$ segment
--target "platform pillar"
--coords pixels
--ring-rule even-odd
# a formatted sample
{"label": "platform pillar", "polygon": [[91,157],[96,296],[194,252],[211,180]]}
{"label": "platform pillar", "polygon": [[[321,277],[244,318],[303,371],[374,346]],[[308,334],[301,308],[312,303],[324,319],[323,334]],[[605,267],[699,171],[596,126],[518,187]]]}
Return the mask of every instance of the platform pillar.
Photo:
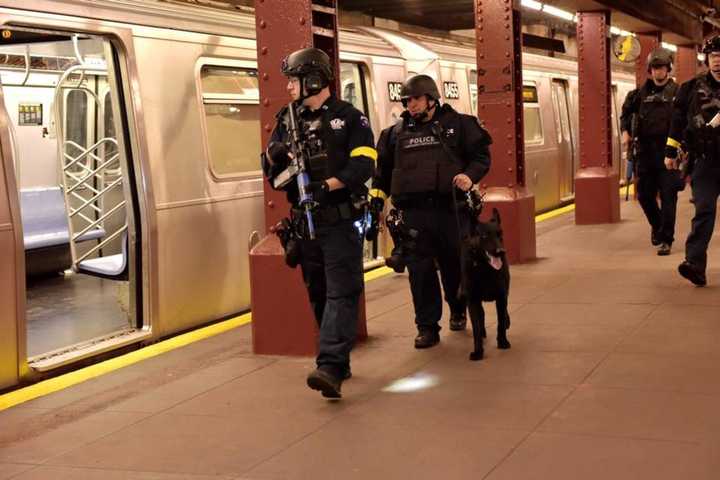
{"label": "platform pillar", "polygon": [[579,143],[580,165],[575,177],[575,224],[594,224],[619,222],[620,218],[618,174],[612,171],[612,148],[610,76],[610,45],[608,31],[610,23],[610,13],[606,11],[597,12],[578,12],[577,32],[579,56]]}
{"label": "platform pillar", "polygon": [[[309,302],[299,266],[293,270],[285,265],[284,254],[277,236],[273,233],[275,224],[288,215],[289,206],[284,193],[275,191],[264,181],[264,205],[266,236],[250,251],[250,262],[253,351],[258,354],[301,355],[310,356],[316,354],[318,329]],[[260,80],[260,117],[262,144],[266,146],[274,126],[276,113],[291,100],[286,90],[287,80],[280,72],[281,62],[291,52],[301,48],[316,47],[328,53],[334,64],[336,79],[339,79],[337,30],[337,0],[260,0],[255,2],[258,69]],[[360,302],[358,339],[367,337],[364,307],[364,296]],[[332,86],[337,93],[339,80]]]}
{"label": "platform pillar", "polygon": [[476,35],[478,113],[479,119],[492,137],[491,153],[492,161],[490,172],[482,181],[481,186],[486,193],[483,219],[490,218],[493,206],[500,211],[509,263],[518,263],[536,258],[535,218],[534,196],[526,189],[524,162],[524,136],[523,123],[520,1],[514,0],[474,0]]}
{"label": "platform pillar", "polygon": [[641,51],[635,63],[636,67],[636,87],[638,88],[642,87],[648,78],[648,67],[647,60],[648,56],[653,50],[661,45],[662,39],[662,33],[658,31],[655,32],[639,33],[635,35],[639,42],[641,47]]}
{"label": "platform pillar", "polygon": [[692,45],[688,46],[679,46],[675,56],[675,74],[677,83],[681,84],[690,80],[698,74],[698,63],[697,54],[698,54],[696,46]]}

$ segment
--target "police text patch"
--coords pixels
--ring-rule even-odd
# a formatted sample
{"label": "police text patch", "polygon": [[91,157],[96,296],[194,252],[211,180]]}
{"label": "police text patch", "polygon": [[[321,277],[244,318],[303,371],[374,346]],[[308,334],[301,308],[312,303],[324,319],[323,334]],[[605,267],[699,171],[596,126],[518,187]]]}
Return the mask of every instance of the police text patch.
{"label": "police text patch", "polygon": [[425,136],[408,137],[400,139],[400,146],[403,150],[426,147],[440,145],[436,137],[432,135],[423,135]]}

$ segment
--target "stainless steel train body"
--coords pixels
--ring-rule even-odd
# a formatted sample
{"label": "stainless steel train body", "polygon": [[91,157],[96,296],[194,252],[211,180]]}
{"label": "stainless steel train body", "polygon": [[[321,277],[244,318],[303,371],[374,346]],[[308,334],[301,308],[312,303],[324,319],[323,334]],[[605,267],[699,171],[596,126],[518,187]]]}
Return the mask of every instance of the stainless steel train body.
{"label": "stainless steel train body", "polygon": [[[250,300],[248,250],[264,231],[262,180],[257,161],[260,148],[259,103],[254,17],[248,14],[135,1],[24,0],[0,2],[0,25],[4,39],[20,39],[0,47],[2,81],[0,121],[0,388],[9,387],[64,365],[126,345],[152,341],[246,310]],[[395,122],[402,110],[397,94],[400,83],[411,73],[427,73],[437,79],[446,101],[462,112],[476,113],[475,56],[472,44],[370,28],[341,30],[341,96],[368,114],[375,133]],[[37,191],[47,192],[62,186],[74,272],[64,275],[62,289],[71,285],[77,308],[86,308],[91,294],[82,290],[81,276],[104,278],[90,288],[118,291],[125,299],[120,306],[99,303],[85,318],[103,315],[103,308],[120,312],[121,322],[87,336],[53,346],[49,350],[33,345],[28,331],[39,337],[54,335],[28,320],[44,285],[27,281],[27,219],[30,212],[20,199]],[[573,197],[573,173],[577,167],[577,68],[575,62],[528,54],[523,58],[527,180],[538,210],[547,210]],[[616,73],[614,77],[614,113],[635,79],[628,73]],[[91,269],[88,262],[109,263],[121,256],[123,276]],[[619,165],[618,120],[614,115],[614,166]],[[81,240],[95,228],[100,234],[86,243]]]}

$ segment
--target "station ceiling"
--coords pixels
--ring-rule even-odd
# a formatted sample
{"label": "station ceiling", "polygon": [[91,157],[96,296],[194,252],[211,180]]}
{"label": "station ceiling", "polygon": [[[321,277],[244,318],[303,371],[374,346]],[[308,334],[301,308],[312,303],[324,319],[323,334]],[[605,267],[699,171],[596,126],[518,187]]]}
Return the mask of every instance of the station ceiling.
{"label": "station ceiling", "polygon": [[[543,2],[570,12],[600,10],[611,10],[611,24],[621,29],[637,33],[662,31],[664,40],[678,45],[700,43],[705,33],[701,18],[713,9],[720,11],[720,0],[647,0],[643,1],[625,0],[548,0]],[[338,0],[339,6],[345,10],[358,11],[365,14],[434,29],[447,30],[457,30],[474,28],[473,4],[475,0]]]}

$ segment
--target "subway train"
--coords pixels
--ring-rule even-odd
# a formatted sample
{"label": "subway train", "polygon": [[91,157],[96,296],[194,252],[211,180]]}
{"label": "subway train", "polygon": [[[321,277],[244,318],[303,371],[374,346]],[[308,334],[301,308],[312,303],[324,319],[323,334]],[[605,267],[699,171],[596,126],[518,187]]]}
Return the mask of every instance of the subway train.
{"label": "subway train", "polygon": [[[263,184],[258,157],[260,149],[259,97],[253,13],[132,0],[24,0],[0,2],[0,381],[0,389],[37,379],[113,350],[153,341],[236,314],[250,308],[248,251],[264,233]],[[436,79],[446,101],[459,111],[476,114],[476,61],[472,42],[368,27],[356,27],[339,31],[341,96],[367,114],[375,133],[394,123],[402,111],[399,86],[412,73],[427,73]],[[527,185],[540,212],[573,199],[573,177],[578,165],[577,142],[578,121],[577,66],[574,61],[526,53],[523,57],[523,87]],[[636,80],[628,71],[613,71],[613,164],[620,165],[617,109]],[[377,249],[368,244],[366,259],[370,265]]]}

